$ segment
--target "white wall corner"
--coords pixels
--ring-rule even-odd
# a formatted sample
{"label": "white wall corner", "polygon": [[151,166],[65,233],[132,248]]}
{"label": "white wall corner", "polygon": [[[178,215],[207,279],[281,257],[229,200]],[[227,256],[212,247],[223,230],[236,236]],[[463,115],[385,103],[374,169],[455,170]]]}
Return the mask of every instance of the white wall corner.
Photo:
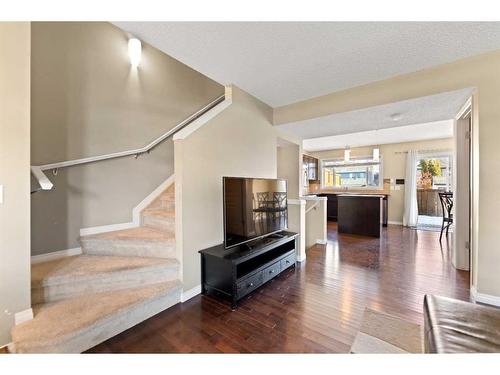
{"label": "white wall corner", "polygon": [[184,139],[196,131],[215,117],[232,104],[232,86],[225,86],[225,97],[223,101],[215,106],[211,109],[189,124],[174,134],[173,140],[175,141]]}
{"label": "white wall corner", "polygon": [[478,292],[476,287],[472,286],[470,290],[471,298],[471,300],[475,303],[480,303],[498,307],[500,307],[500,297],[487,294],[480,293]]}
{"label": "white wall corner", "polygon": [[19,325],[20,324],[28,321],[33,319],[33,312],[32,308],[31,308],[15,313],[14,317],[15,323],[15,325]]}
{"label": "white wall corner", "polygon": [[199,294],[201,294],[201,285],[198,285],[193,288],[189,290],[185,291],[182,292],[181,297],[181,302],[183,303],[194,297]]}
{"label": "white wall corner", "polygon": [[54,260],[69,256],[73,256],[82,254],[82,250],[81,247],[76,247],[78,248],[74,248],[57,251],[39,255],[31,256],[31,263],[33,264],[45,262]]}

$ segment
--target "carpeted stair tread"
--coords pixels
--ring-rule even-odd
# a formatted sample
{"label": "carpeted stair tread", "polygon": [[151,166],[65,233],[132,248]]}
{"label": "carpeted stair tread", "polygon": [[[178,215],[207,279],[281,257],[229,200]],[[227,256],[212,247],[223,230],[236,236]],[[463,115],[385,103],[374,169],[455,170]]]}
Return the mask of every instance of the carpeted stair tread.
{"label": "carpeted stair tread", "polygon": [[32,350],[41,351],[50,351],[50,347],[55,347],[90,330],[99,331],[99,327],[114,319],[118,319],[137,306],[162,297],[170,293],[179,293],[181,286],[179,280],[142,287],[94,294],[52,303],[37,305],[33,306],[34,314],[34,319],[15,326],[12,331],[13,346],[17,352],[28,352]]}
{"label": "carpeted stair tread", "polygon": [[44,286],[78,282],[101,277],[104,278],[124,272],[146,272],[161,268],[178,266],[178,261],[174,259],[158,258],[90,255],[78,255],[32,265],[31,271],[32,279],[32,287]]}
{"label": "carpeted stair tread", "polygon": [[100,239],[107,240],[112,239],[121,240],[144,241],[158,242],[165,241],[171,241],[175,240],[175,234],[171,232],[158,230],[156,229],[142,226],[134,228],[108,232],[93,235],[83,236],[82,235],[81,239]]}
{"label": "carpeted stair tread", "polygon": [[175,218],[175,212],[173,211],[169,211],[161,209],[147,209],[142,212],[144,216],[153,216],[165,218]]}

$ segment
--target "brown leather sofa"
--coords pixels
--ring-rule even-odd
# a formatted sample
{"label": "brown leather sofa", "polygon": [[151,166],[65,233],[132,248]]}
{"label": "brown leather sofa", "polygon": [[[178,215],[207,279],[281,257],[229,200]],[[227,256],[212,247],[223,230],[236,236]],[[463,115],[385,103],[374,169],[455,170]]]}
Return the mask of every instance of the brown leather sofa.
{"label": "brown leather sofa", "polygon": [[475,304],[444,297],[425,295],[424,300],[424,349],[426,353],[500,353],[500,309]]}

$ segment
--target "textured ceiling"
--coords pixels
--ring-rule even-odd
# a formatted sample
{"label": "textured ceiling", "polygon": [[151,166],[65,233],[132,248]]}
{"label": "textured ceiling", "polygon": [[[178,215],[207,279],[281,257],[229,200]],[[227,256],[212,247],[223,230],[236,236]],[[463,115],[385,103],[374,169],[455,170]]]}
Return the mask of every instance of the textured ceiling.
{"label": "textured ceiling", "polygon": [[[357,132],[381,129],[453,119],[471,95],[473,89],[463,89],[419,98],[366,108],[359,110],[347,112],[296,122],[281,125],[277,126],[283,130],[294,134],[304,139],[346,134]],[[392,115],[397,115],[395,121]]]}
{"label": "textured ceiling", "polygon": [[329,150],[343,148],[347,145],[351,147],[356,147],[416,141],[444,138],[448,138],[453,136],[453,120],[445,120],[436,122],[421,124],[403,126],[370,131],[360,132],[334,136],[309,139],[303,141],[303,148],[307,151],[314,151]]}
{"label": "textured ceiling", "polygon": [[118,26],[222,84],[233,83],[274,107],[288,104],[313,97],[437,65],[500,48],[500,22],[291,22],[191,22],[116,22]]}

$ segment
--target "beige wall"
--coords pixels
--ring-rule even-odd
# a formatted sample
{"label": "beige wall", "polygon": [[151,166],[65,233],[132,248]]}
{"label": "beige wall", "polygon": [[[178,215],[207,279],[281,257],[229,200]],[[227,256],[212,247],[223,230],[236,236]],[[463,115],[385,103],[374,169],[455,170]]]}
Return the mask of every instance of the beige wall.
{"label": "beige wall", "polygon": [[474,285],[479,293],[500,296],[500,253],[497,240],[498,224],[497,216],[500,209],[500,202],[497,198],[500,185],[500,161],[498,148],[500,112],[499,100],[500,94],[500,50],[490,53],[476,56],[440,66],[342,91],[275,109],[274,116],[275,124],[295,121],[372,106],[469,87],[473,87],[477,90],[473,98],[473,211],[472,246],[474,254],[472,272]]}
{"label": "beige wall", "polygon": [[0,183],[4,187],[3,202],[0,207],[0,347],[10,342],[10,330],[14,323],[14,314],[30,308],[30,190],[29,182],[30,144],[30,24],[0,22],[0,48],[2,55],[0,62]]}
{"label": "beige wall", "polygon": [[[36,165],[121,151],[142,147],[223,93],[224,87],[147,44],[143,44],[142,62],[137,71],[131,69],[127,51],[127,34],[117,27],[105,22],[42,23],[32,23],[32,130],[32,164]],[[173,141],[169,139],[150,153],[135,159],[130,157],[59,170],[57,177],[47,172],[55,187],[53,191],[36,193],[32,199],[32,255],[76,247],[80,228],[130,222],[132,209],[169,176],[174,172]]]}
{"label": "beige wall", "polygon": [[278,147],[277,152],[277,177],[287,179],[288,183],[288,199],[298,199],[301,194],[300,174],[302,163],[302,159],[301,146],[294,144]]}
{"label": "beige wall", "polygon": [[272,125],[272,109],[247,93],[234,86],[232,105],[187,138],[175,141],[176,207],[179,207],[176,218],[177,224],[176,238],[179,248],[183,248],[182,265],[184,290],[188,290],[200,284],[200,257],[197,251],[223,242],[222,176],[231,176],[277,178],[277,131]]}
{"label": "beige wall", "polygon": [[[416,150],[448,150],[452,151],[454,148],[453,138],[442,139],[379,145],[355,148],[351,148],[351,157],[372,155],[373,148],[379,148],[383,161],[383,179],[394,178],[405,179],[406,159],[406,154],[398,153],[406,151],[411,149]],[[402,185],[400,190],[391,190],[388,203],[389,212],[388,213],[388,221],[395,223],[402,223],[404,208],[404,186]],[[339,158],[343,157],[343,149],[317,152],[315,152],[309,154],[319,159]]]}

